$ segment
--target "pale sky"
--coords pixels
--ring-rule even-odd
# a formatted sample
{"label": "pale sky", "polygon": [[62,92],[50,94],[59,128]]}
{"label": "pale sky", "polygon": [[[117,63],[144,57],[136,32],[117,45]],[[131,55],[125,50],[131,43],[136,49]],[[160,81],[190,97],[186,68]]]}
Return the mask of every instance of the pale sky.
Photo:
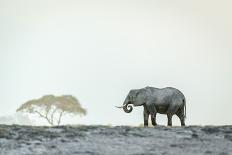
{"label": "pale sky", "polygon": [[[76,96],[88,111],[88,115],[78,119],[77,123],[88,124],[137,125],[143,123],[142,107],[135,107],[131,114],[127,114],[113,106],[121,105],[130,89],[142,88],[147,86],[151,86],[160,88],[168,86],[176,87],[183,92],[187,100],[187,125],[217,125],[232,124],[232,98],[231,94],[232,82],[232,2],[228,0],[150,0],[130,1],[124,0],[120,1],[70,0],[0,0],[0,116],[13,114],[21,104],[31,99],[38,98],[46,94],[62,95],[69,94]],[[165,115],[157,115],[157,122],[163,125],[167,124]],[[178,118],[173,117],[174,125],[180,125]]]}

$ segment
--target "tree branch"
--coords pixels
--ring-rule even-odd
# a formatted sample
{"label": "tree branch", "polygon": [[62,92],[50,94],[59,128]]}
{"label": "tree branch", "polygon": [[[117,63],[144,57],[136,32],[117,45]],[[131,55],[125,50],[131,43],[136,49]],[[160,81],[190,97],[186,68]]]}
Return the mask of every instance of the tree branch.
{"label": "tree branch", "polygon": [[34,112],[36,113],[41,117],[46,119],[50,125],[53,125],[53,122],[50,121],[47,116],[47,114],[46,112],[46,116],[42,115],[40,112],[36,111]]}

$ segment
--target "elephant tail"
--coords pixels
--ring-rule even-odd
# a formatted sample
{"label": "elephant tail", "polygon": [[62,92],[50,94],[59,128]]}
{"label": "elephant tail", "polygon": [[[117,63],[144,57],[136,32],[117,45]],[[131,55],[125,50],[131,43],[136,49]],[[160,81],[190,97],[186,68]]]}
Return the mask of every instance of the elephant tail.
{"label": "elephant tail", "polygon": [[183,101],[184,105],[184,117],[187,118],[186,115],[186,99],[184,97]]}

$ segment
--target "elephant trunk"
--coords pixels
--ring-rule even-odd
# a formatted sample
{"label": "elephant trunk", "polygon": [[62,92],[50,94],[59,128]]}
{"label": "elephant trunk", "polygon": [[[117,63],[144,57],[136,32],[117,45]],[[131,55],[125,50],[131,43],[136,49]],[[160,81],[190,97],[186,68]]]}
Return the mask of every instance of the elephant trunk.
{"label": "elephant trunk", "polygon": [[127,96],[127,98],[125,100],[123,104],[123,108],[124,112],[129,113],[133,110],[133,107],[130,105],[128,104],[132,104],[131,99],[130,101],[129,96]]}
{"label": "elephant trunk", "polygon": [[123,108],[124,112],[129,113],[133,110],[133,107],[130,105],[128,104],[133,104],[129,102],[127,103],[122,106],[114,106],[118,108]]}
{"label": "elephant trunk", "polygon": [[133,103],[128,99],[128,95],[124,102],[122,107],[121,105],[120,107],[116,106],[118,108],[123,108],[124,112],[128,113],[132,112],[133,108],[131,105],[128,105]]}
{"label": "elephant trunk", "polygon": [[126,113],[130,113],[133,109],[134,108],[130,105],[128,105],[132,103],[129,102],[127,103],[124,105],[123,104],[123,109]]}

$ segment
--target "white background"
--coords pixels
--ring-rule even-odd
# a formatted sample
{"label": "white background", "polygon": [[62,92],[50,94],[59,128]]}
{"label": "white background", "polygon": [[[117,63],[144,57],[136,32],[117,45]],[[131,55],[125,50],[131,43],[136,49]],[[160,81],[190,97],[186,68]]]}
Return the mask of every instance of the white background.
{"label": "white background", "polygon": [[[231,1],[201,0],[188,1],[184,0],[170,0],[150,1],[146,0],[136,1],[100,1],[52,0],[0,0],[0,116],[11,115],[23,103],[31,99],[38,98],[46,94],[52,94],[56,95],[71,94],[77,97],[81,103],[88,111],[88,115],[79,119],[73,123],[90,124],[136,125],[143,123],[142,112],[142,107],[135,108],[131,114],[127,114],[113,106],[121,105],[130,89],[141,88],[146,86],[163,87],[170,86],[178,88],[185,94],[187,101],[187,125],[208,125],[231,124],[232,99],[231,95],[232,79],[231,59],[232,55],[232,16]],[[158,123],[165,125],[167,118],[163,115],[158,115]],[[179,120],[174,116],[175,125],[179,125]]]}

